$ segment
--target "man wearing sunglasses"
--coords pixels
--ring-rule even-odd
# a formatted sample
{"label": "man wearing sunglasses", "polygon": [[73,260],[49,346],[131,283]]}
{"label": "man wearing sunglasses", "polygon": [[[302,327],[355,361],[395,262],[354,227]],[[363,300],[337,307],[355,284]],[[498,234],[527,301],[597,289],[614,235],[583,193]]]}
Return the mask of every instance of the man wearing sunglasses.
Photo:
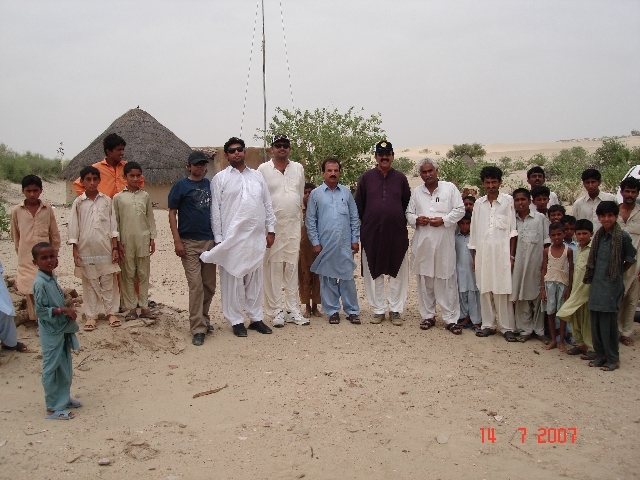
{"label": "man wearing sunglasses", "polygon": [[211,220],[214,237],[214,247],[200,256],[202,262],[218,264],[223,315],[232,326],[234,335],[245,338],[248,334],[244,324],[244,311],[250,319],[249,328],[263,334],[271,334],[271,330],[263,321],[263,262],[265,251],[273,245],[275,238],[275,220],[268,188],[261,174],[245,165],[245,144],[243,140],[233,136],[224,145],[224,155],[229,163],[228,167],[216,174],[211,183],[212,200],[211,205]]}
{"label": "man wearing sunglasses", "polygon": [[285,321],[301,325],[309,325],[309,320],[301,315],[298,297],[298,264],[302,218],[302,201],[304,194],[305,179],[303,167],[300,163],[289,161],[290,141],[286,135],[275,135],[271,144],[271,160],[258,166],[258,170],[263,176],[268,186],[276,219],[276,230],[278,234],[272,247],[265,252],[264,267],[265,312],[273,319],[273,327],[284,327]]}

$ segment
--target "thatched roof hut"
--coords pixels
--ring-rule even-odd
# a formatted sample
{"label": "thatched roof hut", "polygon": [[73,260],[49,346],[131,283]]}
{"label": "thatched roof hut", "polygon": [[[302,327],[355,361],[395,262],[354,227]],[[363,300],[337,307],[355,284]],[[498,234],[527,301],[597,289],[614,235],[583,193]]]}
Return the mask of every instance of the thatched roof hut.
{"label": "thatched roof hut", "polygon": [[116,120],[86,148],[72,159],[61,173],[61,177],[70,181],[76,180],[82,167],[98,162],[104,158],[103,141],[104,137],[111,133],[116,133],[125,139],[127,143],[125,154],[125,160],[139,162],[143,168],[145,180],[148,184],[171,184],[185,175],[185,167],[188,157],[192,150],[188,145],[144,110],[137,108],[130,110]]}

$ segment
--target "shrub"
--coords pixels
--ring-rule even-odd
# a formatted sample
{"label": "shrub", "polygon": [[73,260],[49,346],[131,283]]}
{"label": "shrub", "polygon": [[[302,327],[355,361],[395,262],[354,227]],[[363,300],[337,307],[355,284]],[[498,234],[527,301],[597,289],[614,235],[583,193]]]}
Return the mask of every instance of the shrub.
{"label": "shrub", "polygon": [[8,233],[10,228],[10,219],[6,212],[6,210],[4,205],[1,200],[0,203],[0,235],[1,237],[4,233]]}
{"label": "shrub", "polygon": [[415,168],[415,163],[407,157],[399,157],[394,159],[393,164],[393,168],[407,175],[413,173]]}
{"label": "shrub", "polygon": [[29,174],[34,174],[39,176],[44,179],[53,179],[61,172],[61,164],[60,159],[50,159],[39,154],[35,154],[28,151],[23,154],[19,154],[9,148],[4,144],[0,143],[0,178],[7,180],[14,183],[20,183],[23,177]]}
{"label": "shrub", "polygon": [[453,145],[453,148],[446,153],[446,157],[450,159],[463,157],[464,155],[468,155],[474,159],[474,160],[483,158],[486,154],[486,151],[481,144],[477,143],[469,144],[465,144]]}

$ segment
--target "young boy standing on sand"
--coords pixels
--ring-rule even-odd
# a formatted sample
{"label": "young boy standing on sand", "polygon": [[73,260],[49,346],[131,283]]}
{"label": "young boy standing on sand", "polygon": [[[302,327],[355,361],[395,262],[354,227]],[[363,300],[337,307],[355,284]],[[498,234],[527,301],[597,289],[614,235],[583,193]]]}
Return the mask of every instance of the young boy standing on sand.
{"label": "young boy standing on sand", "polygon": [[79,344],[75,334],[79,329],[76,322],[77,314],[72,308],[65,307],[64,295],[57,282],[57,277],[52,273],[58,264],[58,256],[56,251],[50,243],[42,242],[35,245],[32,249],[33,262],[39,270],[33,283],[33,288],[36,313],[38,317],[39,334],[42,349],[42,381],[45,397],[45,403],[47,411],[45,418],[57,420],[68,420],[74,418],[75,414],[67,409],[82,407],[81,402],[70,397],[70,389],[72,381],[72,365],[71,350],[79,350]]}
{"label": "young boy standing on sand", "polygon": [[590,220],[583,219],[577,221],[575,225],[575,234],[578,246],[574,264],[574,273],[570,297],[556,313],[556,317],[571,324],[573,335],[576,345],[566,352],[570,355],[581,355],[582,360],[591,360],[595,359],[591,335],[591,325],[588,304],[590,285],[583,283],[583,280],[590,251],[591,238],[593,234],[593,225]]}
{"label": "young boy standing on sand", "polygon": [[572,214],[578,220],[583,219],[587,219],[592,222],[596,232],[601,226],[597,216],[596,209],[599,204],[603,201],[616,201],[615,196],[609,193],[599,191],[601,183],[601,174],[598,170],[589,168],[583,171],[581,178],[586,194],[575,201],[572,208]]}
{"label": "young boy standing on sand", "polygon": [[514,207],[512,197],[498,192],[502,181],[502,171],[496,166],[487,166],[481,170],[480,175],[483,187],[487,194],[476,201],[471,222],[470,238],[468,247],[472,252],[482,311],[482,329],[475,334],[480,337],[487,337],[494,334],[497,328],[508,342],[517,342],[513,310],[509,297],[512,291],[512,277],[511,272],[514,264],[517,232]]}
{"label": "young boy standing on sand", "polygon": [[310,268],[315,258],[313,251],[313,247],[308,237],[305,224],[307,204],[310,193],[317,187],[312,183],[306,183],[304,187],[303,206],[303,214],[298,271],[299,279],[299,295],[301,303],[306,306],[303,316],[308,319],[312,314],[316,317],[322,317],[318,309],[321,300],[320,295],[320,281],[319,276],[315,273],[311,272]]}
{"label": "young boy standing on sand", "polygon": [[42,179],[35,175],[27,175],[22,180],[22,191],[26,200],[12,209],[10,222],[12,238],[18,258],[18,265],[16,283],[18,291],[26,296],[27,309],[30,320],[36,321],[37,317],[35,313],[32,285],[38,270],[33,263],[31,250],[34,245],[40,242],[50,242],[58,252],[60,245],[60,236],[53,209],[49,204],[39,199],[43,191]]}
{"label": "young boy standing on sand", "polygon": [[591,316],[591,323],[593,347],[597,357],[588,366],[599,367],[604,371],[612,371],[619,368],[619,337],[617,319],[619,309],[624,293],[623,273],[634,265],[636,258],[636,250],[628,233],[622,230],[617,221],[620,207],[613,201],[601,201],[596,208],[596,215],[601,226],[593,238],[584,279],[584,283],[591,284],[588,304]]}
{"label": "young boy standing on sand", "polygon": [[543,185],[534,187],[531,191],[531,197],[535,206],[537,211],[543,215],[548,216],[548,205],[550,197],[550,192],[549,188]]}
{"label": "young boy standing on sand", "polygon": [[525,188],[519,188],[512,193],[516,214],[516,224],[518,235],[512,280],[513,286],[510,299],[514,304],[516,328],[519,332],[518,341],[525,342],[535,334],[538,338],[544,337],[544,314],[541,310],[540,300],[541,288],[541,269],[548,228],[548,221],[545,215],[531,209],[531,200],[529,191]]}
{"label": "young boy standing on sand", "polygon": [[116,315],[119,309],[120,297],[115,274],[120,271],[118,264],[120,259],[117,243],[118,231],[111,199],[99,191],[100,171],[91,165],[80,170],[80,178],[85,191],[73,201],[68,226],[68,243],[73,245],[73,255],[75,267],[74,275],[82,279],[84,313],[86,318],[83,330],[90,331],[95,330],[98,314],[103,313],[107,316],[110,327],[118,327],[122,324]]}
{"label": "young boy standing on sand", "polygon": [[[142,170],[141,166],[135,162],[128,162],[124,167],[124,174],[127,184],[125,188],[114,196],[113,203],[119,236],[118,244],[121,263],[121,287],[123,308],[129,312],[125,315],[125,320],[133,320],[138,318],[136,306],[141,308],[140,318],[147,319],[155,319],[156,315],[152,314],[148,306],[148,293],[150,269],[150,257],[155,251],[156,228],[152,204],[149,194],[139,187]],[[134,279],[138,278],[139,293],[136,295]]]}
{"label": "young boy standing on sand", "polygon": [[566,329],[566,322],[561,320],[559,328],[560,340],[556,341],[556,312],[569,297],[572,288],[573,270],[573,251],[564,244],[564,228],[561,223],[556,222],[549,225],[549,237],[552,245],[544,249],[542,267],[541,297],[547,316],[551,339],[550,343],[544,348],[548,350],[558,347],[562,351],[566,351],[565,337]]}
{"label": "young boy standing on sand", "polygon": [[472,215],[471,211],[467,211],[462,219],[458,221],[458,231],[455,237],[456,269],[460,309],[460,319],[458,323],[468,328],[473,327],[474,331],[480,331],[482,321],[481,314],[480,297],[477,286],[475,273],[473,269],[473,259],[468,246]]}

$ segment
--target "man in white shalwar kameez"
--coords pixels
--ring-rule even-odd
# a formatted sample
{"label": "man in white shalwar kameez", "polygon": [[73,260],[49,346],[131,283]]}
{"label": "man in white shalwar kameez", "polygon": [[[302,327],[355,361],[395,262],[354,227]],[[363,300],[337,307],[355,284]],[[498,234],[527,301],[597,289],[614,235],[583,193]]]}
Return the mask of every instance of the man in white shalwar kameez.
{"label": "man in white shalwar kameez", "polygon": [[511,342],[516,341],[513,306],[509,299],[512,289],[512,272],[515,256],[517,231],[513,198],[509,195],[500,193],[499,189],[502,182],[502,171],[496,166],[487,166],[482,169],[480,174],[483,187],[487,194],[476,201],[471,222],[470,238],[468,247],[474,256],[477,286],[479,290],[482,316],[482,330],[475,334],[481,338],[494,334],[497,328],[506,340]]}
{"label": "man in white shalwar kameez", "polygon": [[267,315],[272,316],[274,327],[284,327],[285,321],[301,325],[309,325],[309,320],[301,315],[298,296],[298,266],[302,219],[302,202],[305,182],[304,169],[300,163],[290,161],[288,157],[290,150],[290,141],[286,135],[276,135],[271,145],[272,160],[259,166],[258,170],[263,176],[269,189],[276,222],[277,236],[271,248],[266,251],[264,258],[264,275],[265,309]]}
{"label": "man in white shalwar kameez", "polygon": [[457,324],[460,314],[460,309],[456,273],[455,235],[457,222],[466,214],[461,194],[453,183],[438,180],[437,161],[426,157],[418,165],[420,175],[424,183],[413,190],[406,212],[408,224],[415,229],[411,244],[411,273],[416,274],[419,308],[422,319],[421,329],[426,330],[435,325],[436,302],[440,305],[443,319],[449,331],[455,334],[461,334],[462,326]]}
{"label": "man in white shalwar kameez", "polygon": [[224,154],[230,165],[215,176],[211,183],[212,198],[211,213],[211,220],[214,237],[214,248],[200,255],[200,259],[206,263],[214,263],[218,265],[220,278],[223,315],[232,326],[234,334],[239,337],[247,337],[247,331],[244,325],[243,309],[251,321],[249,328],[264,334],[271,334],[271,330],[263,321],[263,260],[266,249],[272,247],[275,237],[275,220],[268,188],[261,174],[245,165],[245,145],[243,140],[233,137],[224,144]]}

